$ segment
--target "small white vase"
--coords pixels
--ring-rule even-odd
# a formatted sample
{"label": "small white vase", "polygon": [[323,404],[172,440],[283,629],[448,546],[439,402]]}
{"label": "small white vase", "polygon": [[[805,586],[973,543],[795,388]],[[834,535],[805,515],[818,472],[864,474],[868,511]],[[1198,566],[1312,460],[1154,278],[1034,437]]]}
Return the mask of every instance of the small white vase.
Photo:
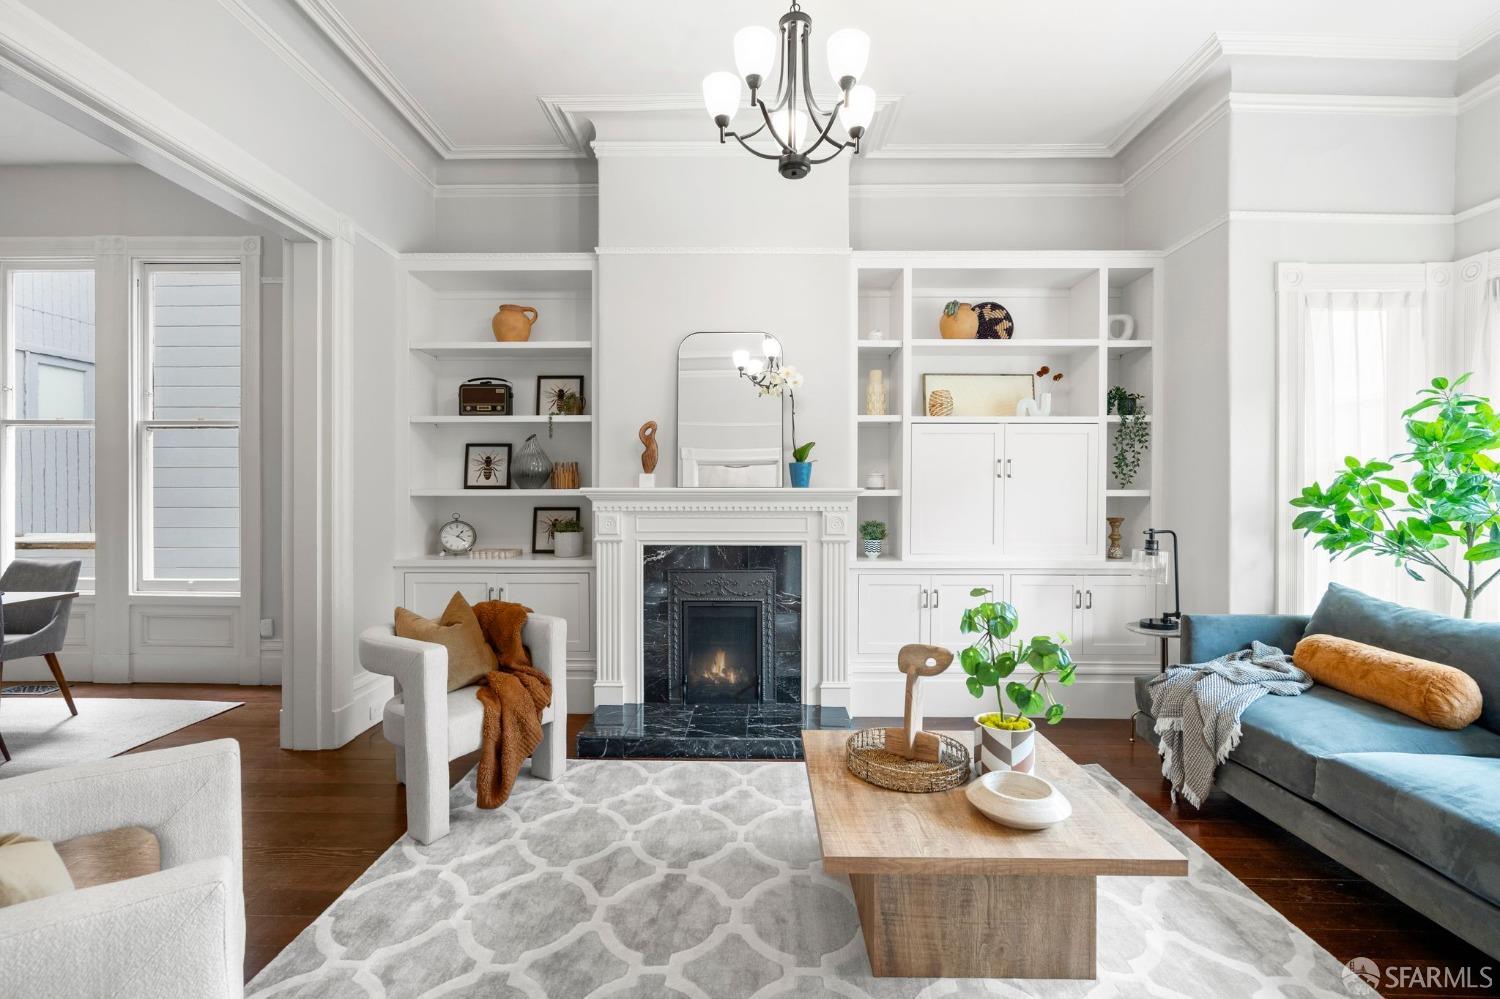
{"label": "small white vase", "polygon": [[583,555],[583,532],[569,532],[554,534],[554,555],[559,558],[577,558]]}
{"label": "small white vase", "polygon": [[981,773],[1012,770],[1029,774],[1034,772],[1036,767],[1035,738],[1035,727],[1033,723],[1023,730],[999,729],[984,725],[977,714],[974,719],[978,733],[976,757]]}

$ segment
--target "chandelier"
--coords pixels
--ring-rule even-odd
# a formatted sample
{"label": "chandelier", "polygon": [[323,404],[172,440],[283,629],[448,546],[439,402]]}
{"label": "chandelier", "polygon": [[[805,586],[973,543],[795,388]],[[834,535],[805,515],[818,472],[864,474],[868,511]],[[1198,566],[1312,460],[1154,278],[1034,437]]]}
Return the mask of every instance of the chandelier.
{"label": "chandelier", "polygon": [[[809,53],[812,20],[794,0],[789,11],[779,20],[780,40],[768,27],[752,26],[741,29],[734,37],[735,60],[739,75],[725,71],[712,73],[703,80],[703,96],[708,110],[719,130],[720,143],[731,137],[753,155],[778,161],[780,174],[790,180],[807,176],[813,165],[828,162],[848,147],[858,154],[861,140],[874,117],[876,94],[871,87],[857,83],[865,68],[869,52],[869,36],[859,29],[845,28],[831,34],[827,46],[828,68],[841,93],[834,107],[826,110],[816,101],[811,84]],[[745,135],[728,129],[741,100],[741,77],[750,90],[750,105],[759,110],[763,122]],[[776,64],[778,47],[781,54],[776,98],[770,107],[758,94]],[[764,132],[779,150],[765,153],[747,142]],[[832,135],[836,123],[841,125],[847,140]],[[814,156],[826,146],[826,155]]]}

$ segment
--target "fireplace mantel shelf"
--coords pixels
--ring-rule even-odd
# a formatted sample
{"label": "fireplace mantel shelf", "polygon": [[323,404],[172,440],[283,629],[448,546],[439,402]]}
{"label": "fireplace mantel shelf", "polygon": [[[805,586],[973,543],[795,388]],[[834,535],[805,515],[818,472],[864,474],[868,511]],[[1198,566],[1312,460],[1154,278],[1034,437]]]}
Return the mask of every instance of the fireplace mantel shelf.
{"label": "fireplace mantel shelf", "polygon": [[814,505],[829,502],[848,502],[858,497],[861,491],[856,488],[826,488],[702,487],[602,487],[582,489],[582,494],[592,502],[637,503],[661,502],[676,505],[695,501],[707,505],[728,503],[763,502],[791,505]]}

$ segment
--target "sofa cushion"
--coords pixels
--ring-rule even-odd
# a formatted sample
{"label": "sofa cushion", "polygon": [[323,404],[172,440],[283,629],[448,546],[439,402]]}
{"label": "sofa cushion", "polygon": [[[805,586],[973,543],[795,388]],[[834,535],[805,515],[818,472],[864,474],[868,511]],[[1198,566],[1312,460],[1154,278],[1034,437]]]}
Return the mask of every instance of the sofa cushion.
{"label": "sofa cushion", "polygon": [[1500,759],[1465,756],[1376,752],[1343,754],[1319,761],[1314,800],[1350,823],[1379,838],[1491,902],[1500,905],[1500,798],[1494,791],[1500,784]]}
{"label": "sofa cushion", "polygon": [[1476,722],[1482,710],[1482,694],[1472,677],[1457,668],[1327,634],[1314,634],[1298,642],[1293,662],[1317,682],[1379,705],[1435,727],[1457,730]]}
{"label": "sofa cushion", "polygon": [[1500,758],[1500,735],[1475,725],[1457,731],[1434,728],[1390,710],[1327,687],[1315,686],[1298,697],[1266,696],[1251,705],[1242,716],[1242,738],[1230,759],[1304,797],[1313,798],[1319,759],[1350,753],[1391,751],[1418,754],[1482,756]]}
{"label": "sofa cushion", "polygon": [[74,890],[74,883],[53,843],[18,833],[0,833],[0,908]]}
{"label": "sofa cushion", "polygon": [[1372,597],[1352,588],[1332,582],[1307,626],[1307,634],[1328,634],[1456,667],[1473,677],[1482,691],[1483,701],[1479,724],[1500,733],[1500,623],[1465,620],[1407,607]]}

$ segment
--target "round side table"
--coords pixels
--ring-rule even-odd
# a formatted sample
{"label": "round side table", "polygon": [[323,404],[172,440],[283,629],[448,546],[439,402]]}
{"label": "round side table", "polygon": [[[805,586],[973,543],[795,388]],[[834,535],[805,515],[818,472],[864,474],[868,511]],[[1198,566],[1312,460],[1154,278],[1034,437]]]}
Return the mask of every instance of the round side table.
{"label": "round side table", "polygon": [[[1130,632],[1141,635],[1154,637],[1160,639],[1160,672],[1164,673],[1169,664],[1169,643],[1172,638],[1179,638],[1181,634],[1180,625],[1169,630],[1164,630],[1142,627],[1138,620],[1126,623],[1125,628]],[[1129,741],[1135,743],[1135,720],[1142,712],[1136,711],[1131,715]]]}

